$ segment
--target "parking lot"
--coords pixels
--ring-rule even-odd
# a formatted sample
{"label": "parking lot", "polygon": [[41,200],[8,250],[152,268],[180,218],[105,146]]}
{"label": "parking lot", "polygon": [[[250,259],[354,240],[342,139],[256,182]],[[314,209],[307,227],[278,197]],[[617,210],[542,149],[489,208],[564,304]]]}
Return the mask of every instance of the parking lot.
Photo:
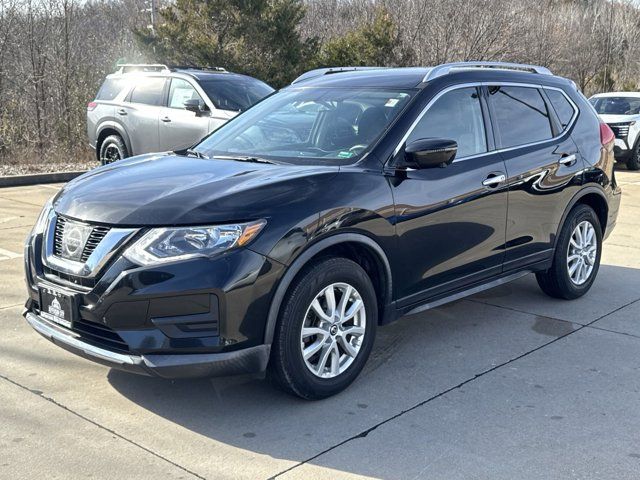
{"label": "parking lot", "polygon": [[248,478],[365,478],[406,479],[639,478],[640,463],[640,287],[640,173],[619,170],[616,175],[624,190],[618,225],[605,244],[599,276],[590,293],[575,302],[554,300],[542,294],[532,276],[428,312],[406,318],[380,329],[371,359],[356,383],[343,393],[320,402],[305,402],[272,389],[266,381],[251,376],[173,382],[122,373],[81,359],[49,343],[31,330],[21,316],[25,292],[22,269],[22,243],[43,204],[61,185],[0,188],[0,478]]}

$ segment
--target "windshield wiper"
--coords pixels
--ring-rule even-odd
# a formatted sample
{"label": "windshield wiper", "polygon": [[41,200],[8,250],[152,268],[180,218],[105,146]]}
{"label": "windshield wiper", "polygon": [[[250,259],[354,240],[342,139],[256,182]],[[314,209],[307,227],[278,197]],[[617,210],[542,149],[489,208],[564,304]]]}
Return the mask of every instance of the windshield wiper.
{"label": "windshield wiper", "polygon": [[186,148],[188,149],[177,150],[173,152],[179,155],[191,156],[194,156],[201,159],[209,159],[209,157],[208,157],[202,153],[194,150],[190,148]]}
{"label": "windshield wiper", "polygon": [[276,162],[262,158],[258,157],[250,156],[231,156],[215,155],[214,158],[226,160],[230,160],[246,162],[254,163],[271,164],[277,164]]}

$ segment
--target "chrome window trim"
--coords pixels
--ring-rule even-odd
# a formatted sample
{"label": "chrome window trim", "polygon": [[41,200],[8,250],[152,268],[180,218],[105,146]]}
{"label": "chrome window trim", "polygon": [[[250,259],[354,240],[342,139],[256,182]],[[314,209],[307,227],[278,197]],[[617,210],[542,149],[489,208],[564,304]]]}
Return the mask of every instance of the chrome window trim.
{"label": "chrome window trim", "polygon": [[113,256],[118,249],[135,235],[140,230],[137,228],[111,228],[84,263],[66,259],[59,257],[54,254],[54,239],[56,222],[57,216],[53,208],[49,213],[43,240],[43,248],[41,254],[42,261],[44,265],[56,271],[85,278],[94,278],[97,274]]}
{"label": "chrome window trim", "polygon": [[[579,109],[573,100],[560,87],[547,86],[540,84],[517,82],[510,82],[498,81],[494,82],[483,81],[481,82],[471,82],[452,85],[443,89],[436,94],[423,109],[405,133],[392,153],[391,158],[395,158],[408,138],[422,118],[436,101],[442,96],[447,93],[454,90],[465,88],[489,86],[507,86],[554,90],[560,91],[570,103],[574,110],[574,114],[571,120],[565,128],[558,135],[551,138],[535,142],[500,149],[488,150],[485,152],[454,159],[453,163],[464,161],[482,156],[533,146],[557,140],[564,136],[573,126],[579,113]],[[495,127],[492,121],[492,126]]]}

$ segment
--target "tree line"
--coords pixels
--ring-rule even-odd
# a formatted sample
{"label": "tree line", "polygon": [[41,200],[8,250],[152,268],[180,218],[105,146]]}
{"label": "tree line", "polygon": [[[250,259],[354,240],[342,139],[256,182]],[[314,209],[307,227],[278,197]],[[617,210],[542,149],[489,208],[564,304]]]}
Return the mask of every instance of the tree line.
{"label": "tree line", "polygon": [[587,95],[599,91],[640,89],[640,3],[636,0],[385,0],[163,0],[34,0],[0,0],[0,163],[51,162],[72,158],[90,158],[85,131],[86,103],[93,99],[106,74],[114,71],[118,62],[141,62],[217,66],[254,76],[280,88],[305,70],[321,66],[358,65],[409,66],[468,60],[494,60],[532,63],[549,67],[553,72],[573,79]]}

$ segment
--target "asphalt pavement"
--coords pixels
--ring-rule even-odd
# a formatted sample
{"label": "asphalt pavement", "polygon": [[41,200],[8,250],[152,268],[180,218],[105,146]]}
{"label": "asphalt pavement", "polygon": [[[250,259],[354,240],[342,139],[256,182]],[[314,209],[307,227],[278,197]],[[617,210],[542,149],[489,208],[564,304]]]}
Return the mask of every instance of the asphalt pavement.
{"label": "asphalt pavement", "polygon": [[588,295],[572,302],[551,299],[542,294],[532,276],[422,314],[411,316],[380,329],[372,355],[360,378],[342,394],[320,402],[304,402],[273,389],[264,379],[245,377],[171,381],[125,374],[77,357],[40,338],[20,316],[26,294],[22,269],[22,243],[44,203],[61,185],[44,185],[0,189],[0,479],[149,478],[265,479],[270,478],[334,479],[353,478],[408,479],[640,479],[640,176],[640,172],[620,171],[616,173],[624,193],[617,227],[605,244],[599,276]]}

